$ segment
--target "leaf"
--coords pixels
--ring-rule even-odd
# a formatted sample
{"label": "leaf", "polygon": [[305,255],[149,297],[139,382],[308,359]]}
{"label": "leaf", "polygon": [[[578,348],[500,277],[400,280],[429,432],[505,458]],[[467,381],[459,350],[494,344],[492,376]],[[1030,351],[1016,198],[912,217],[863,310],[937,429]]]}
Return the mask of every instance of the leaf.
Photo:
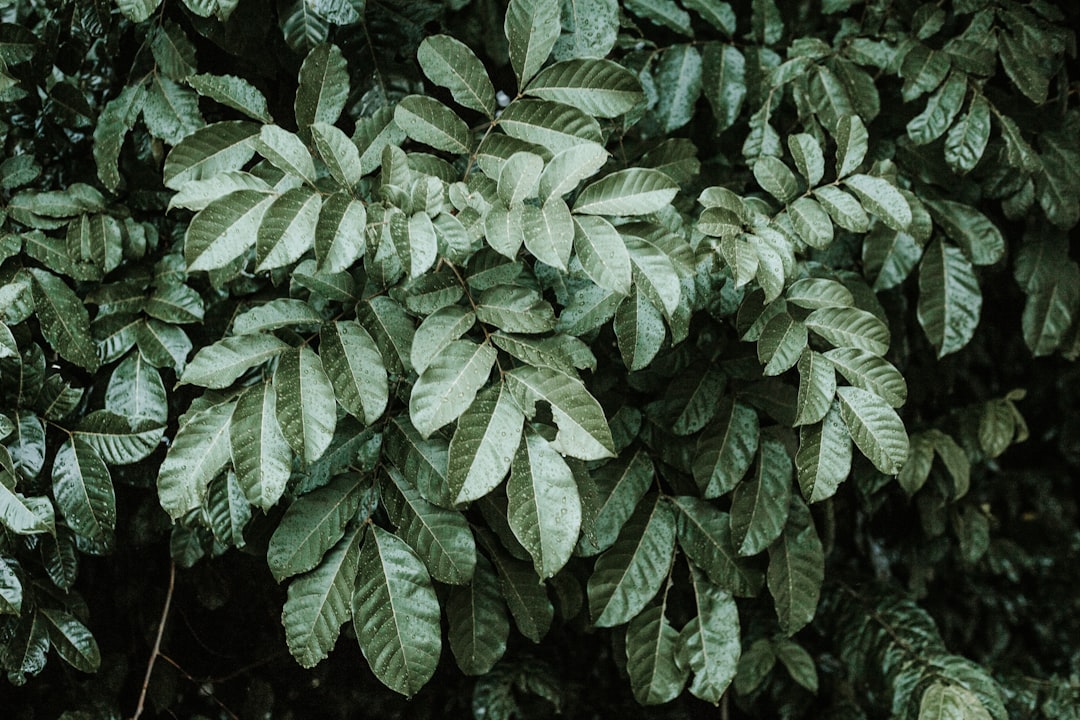
{"label": "leaf", "polygon": [[89,630],[74,616],[62,610],[39,608],[37,614],[44,618],[51,644],[64,661],[78,670],[88,673],[97,672],[101,663],[100,651],[96,641]]}
{"label": "leaf", "polygon": [[973,95],[968,112],[956,122],[946,137],[945,148],[945,161],[954,172],[961,175],[972,171],[982,157],[989,139],[990,129],[990,105],[982,95]]}
{"label": "leaf", "polygon": [[0,482],[0,524],[16,535],[56,534],[52,503],[45,497],[38,496],[28,498],[10,488],[5,482]]}
{"label": "leaf", "polygon": [[212,202],[193,217],[184,237],[184,253],[189,272],[222,268],[227,266],[246,252],[255,244],[257,232],[264,216],[274,199],[274,195],[255,190],[238,190]]}
{"label": "leaf", "polygon": [[850,384],[879,396],[893,407],[901,407],[907,400],[907,388],[905,379],[895,367],[881,357],[853,348],[839,348],[825,352],[825,356]]}
{"label": "leaf", "polygon": [[520,217],[521,231],[525,247],[539,260],[560,270],[565,270],[570,258],[575,229],[568,207],[561,198],[553,197],[540,207],[525,205],[522,209]]}
{"label": "leaf", "polygon": [[594,117],[613,118],[628,112],[645,99],[640,84],[633,73],[613,61],[600,59],[572,59],[553,64],[542,70],[524,88],[525,94],[576,107]]}
{"label": "leaf", "polygon": [[997,36],[998,40],[998,51],[1002,66],[1008,76],[1025,97],[1037,105],[1046,103],[1050,79],[1034,58],[1038,52],[1028,47],[1023,38],[1010,32],[998,32]]}
{"label": "leaf", "polygon": [[616,310],[613,324],[621,357],[625,366],[631,371],[641,370],[647,367],[657,355],[666,337],[662,316],[660,312],[638,288],[634,287],[629,296],[623,299]]}
{"label": "leaf", "polygon": [[760,186],[780,202],[786,204],[799,195],[800,190],[798,181],[787,165],[777,158],[766,155],[758,158],[753,167],[753,172],[755,179]]}
{"label": "leaf", "polygon": [[540,399],[550,405],[553,418],[559,430],[551,446],[558,452],[584,460],[594,460],[614,456],[614,446],[610,430],[602,408],[578,378],[551,367],[526,366],[516,368],[505,375],[504,379],[516,403],[525,411],[526,417],[533,417],[535,403]]}
{"label": "leaf", "polygon": [[541,100],[520,99],[512,102],[498,118],[498,125],[509,136],[547,148],[553,155],[578,145],[604,144],[599,124],[595,119],[576,108],[558,103]]}
{"label": "leaf", "polygon": [[896,412],[882,399],[875,394],[855,387],[844,386],[837,388],[837,397],[841,416],[857,447],[883,474],[895,475],[903,465],[908,455],[908,438],[903,424]]}
{"label": "leaf", "polygon": [[834,237],[833,223],[830,217],[822,206],[817,200],[811,197],[800,197],[789,206],[788,213],[794,227],[802,241],[811,247],[819,249],[827,248],[832,242]]}
{"label": "leaf", "polygon": [[172,284],[164,286],[158,286],[146,299],[144,310],[146,314],[164,322],[175,324],[184,324],[197,323],[203,320],[205,312],[201,296],[195,290],[185,285]]}
{"label": "leaf", "polygon": [[653,482],[654,476],[653,464],[647,452],[639,448],[629,457],[623,456],[604,465],[588,478],[593,486],[582,491],[582,511],[583,521],[582,534],[578,541],[577,554],[591,556],[611,548],[623,527]]}
{"label": "leaf", "polygon": [[174,146],[193,133],[206,125],[198,106],[198,98],[196,93],[161,75],[156,75],[149,85],[143,109],[143,119],[150,134]]}
{"label": "leaf", "polygon": [[378,345],[388,372],[397,373],[412,371],[411,356],[411,347],[415,330],[413,323],[399,303],[386,296],[377,296],[357,304],[357,319],[371,335]]}
{"label": "leaf", "polygon": [[658,25],[665,27],[687,36],[693,36],[693,31],[690,22],[690,17],[688,13],[680,8],[673,0],[629,0],[625,5],[627,9],[636,15],[650,20]]}
{"label": "leaf", "polygon": [[806,327],[836,347],[848,347],[860,349],[875,355],[884,355],[888,350],[890,340],[888,326],[873,314],[855,307],[827,307],[815,310],[804,320]]}
{"label": "leaf", "polygon": [[824,553],[809,511],[798,497],[793,497],[790,517],[783,532],[769,547],[768,587],[773,598],[781,630],[789,637],[809,623],[815,616],[824,576]]}
{"label": "leaf", "polygon": [[591,619],[596,627],[614,627],[633,619],[658,592],[669,571],[672,560],[675,540],[675,517],[670,504],[657,496],[654,500],[642,502],[627,522],[614,545],[598,558],[587,586]]}
{"label": "leaf", "polygon": [[268,110],[266,99],[262,92],[245,79],[232,75],[216,75],[205,73],[187,76],[184,80],[200,95],[211,99],[226,106],[239,111],[251,118],[266,123],[272,123],[273,119]]}
{"label": "leaf", "polygon": [[313,327],[322,323],[322,317],[311,304],[303,300],[282,297],[272,299],[260,305],[255,306],[241,312],[233,318],[232,334],[237,336],[258,334],[285,327]]}
{"label": "leaf", "polygon": [[334,391],[320,358],[307,346],[284,351],[279,357],[278,364],[273,376],[273,384],[277,397],[277,417],[286,440],[305,465],[317,460],[328,448],[332,439],[336,423],[336,405]]}
{"label": "leaf", "polygon": [[351,414],[369,424],[373,424],[385,411],[389,397],[389,386],[381,354],[373,339],[361,325],[354,321],[339,321],[331,324],[324,325],[320,334],[320,354],[339,403]]}
{"label": "leaf", "polygon": [[626,668],[635,699],[643,705],[654,705],[672,701],[682,692],[689,674],[689,669],[680,667],[676,659],[679,634],[666,620],[663,605],[653,605],[642,612],[629,623],[626,633]]}
{"label": "leaf", "polygon": [[919,706],[918,720],[988,720],[992,717],[977,695],[961,685],[936,681],[923,691]]}
{"label": "leaf", "polygon": [[425,75],[434,83],[450,90],[452,96],[459,104],[493,118],[497,107],[494,88],[483,65],[470,48],[449,35],[435,35],[424,38],[417,51],[417,59]]}
{"label": "leaf", "polygon": [[497,391],[493,386],[479,394],[471,405],[460,416],[450,445],[447,478],[454,504],[461,504],[474,501],[486,495],[500,484],[510,470],[513,456],[520,442],[524,420],[524,416],[511,399],[508,391],[501,383]]}
{"label": "leaf", "polygon": [[348,67],[340,49],[334,44],[320,43],[311,49],[300,68],[296,98],[294,104],[295,119],[298,126],[304,128],[319,123],[331,125],[337,121],[346,103],[350,86]]}
{"label": "leaf", "polygon": [[760,572],[737,554],[731,532],[730,516],[707,501],[691,496],[677,496],[671,499],[680,512],[678,519],[678,539],[680,548],[694,564],[705,572],[713,583],[737,596],[747,597],[756,595],[760,589],[762,579]]}
{"label": "leaf", "polygon": [[489,345],[480,345],[470,341],[455,340],[425,369],[413,387],[409,407],[410,420],[425,439],[443,426],[456,419],[472,404],[476,394],[486,382],[496,359],[496,351]]}
{"label": "leaf", "polygon": [[824,175],[825,163],[824,156],[820,145],[813,135],[805,133],[799,133],[788,137],[788,146],[797,169],[806,181],[808,186],[812,188],[818,185]]}
{"label": "leaf", "polygon": [[587,57],[594,58],[602,58],[607,56],[615,44],[619,28],[619,7],[616,0],[570,0],[562,4],[562,18],[563,32],[553,47],[553,55],[556,60]]}
{"label": "leaf", "polygon": [[267,564],[277,582],[313,569],[322,561],[324,556],[343,536],[349,523],[355,518],[365,490],[365,484],[357,473],[346,473],[337,476],[327,485],[299,497],[289,506],[270,539],[267,550]]}
{"label": "leaf", "polygon": [[238,378],[251,368],[264,363],[290,347],[275,336],[267,334],[259,334],[249,336],[227,337],[202,348],[188,364],[180,378],[180,383],[219,389],[228,387]]}
{"label": "leaf", "polygon": [[83,441],[73,437],[61,445],[54,458],[52,469],[52,487],[56,505],[72,530],[78,535],[104,545],[111,544],[116,525],[116,501],[112,480],[107,467],[98,454]]}
{"label": "leaf", "polygon": [[547,633],[553,620],[554,608],[547,594],[546,586],[536,575],[531,564],[510,557],[500,546],[496,545],[494,537],[489,534],[479,536],[488,551],[492,563],[498,574],[499,588],[519,632],[534,643],[539,643]]}
{"label": "leaf", "polygon": [[544,163],[543,158],[534,153],[523,151],[514,153],[503,161],[502,166],[498,174],[498,182],[497,189],[499,196],[508,208],[523,202],[527,199],[536,197],[538,192],[538,182]]}
{"label": "leaf", "polygon": [[661,55],[655,74],[654,82],[660,95],[655,106],[650,113],[662,132],[669,133],[686,125],[693,119],[695,107],[702,91],[702,57],[696,48],[689,44],[680,43],[669,48]]}
{"label": "leaf", "polygon": [[387,475],[392,482],[383,484],[390,490],[382,495],[390,518],[398,530],[398,536],[405,540],[424,562],[433,578],[447,584],[460,585],[471,582],[476,562],[476,546],[470,527],[463,514],[457,511],[441,508],[424,499],[413,484],[394,468],[387,468]]}
{"label": "leaf", "polygon": [[925,202],[936,224],[962,249],[969,260],[976,265],[991,265],[1001,260],[1005,253],[1005,241],[1001,232],[984,214],[967,204],[949,201],[926,198]]}
{"label": "leaf", "polygon": [[23,586],[13,567],[13,563],[5,558],[0,558],[0,615],[20,615],[22,610],[23,592]]}
{"label": "leaf", "polygon": [[468,126],[452,110],[433,98],[419,95],[409,95],[400,101],[394,110],[394,123],[412,139],[443,151],[464,155],[470,153],[470,140]]}
{"label": "leaf", "polygon": [[809,504],[830,498],[851,472],[852,458],[852,447],[847,428],[842,418],[838,404],[834,402],[820,422],[801,426],[799,433],[799,447],[795,458],[798,480],[803,496]]}
{"label": "leaf", "polygon": [[231,546],[242,548],[247,544],[242,533],[252,517],[251,507],[234,473],[230,471],[218,476],[209,486],[206,511],[211,531],[216,541],[227,547]]}
{"label": "leaf", "polygon": [[315,145],[320,155],[334,179],[346,188],[351,188],[358,183],[363,173],[358,149],[345,133],[332,125],[321,123],[315,123],[310,128]]}
{"label": "leaf", "polygon": [[354,199],[345,193],[336,193],[324,199],[315,231],[314,248],[320,272],[336,273],[347,270],[363,257],[365,250],[365,229],[367,222],[366,208],[363,203]]}
{"label": "leaf", "polygon": [[630,294],[631,278],[631,260],[625,244],[619,232],[603,217],[585,215],[574,218],[574,248],[585,272],[597,285],[623,295]]}
{"label": "leaf", "polygon": [[807,277],[798,280],[791,284],[785,292],[785,297],[788,303],[804,308],[814,310],[821,308],[841,308],[853,306],[855,301],[851,291],[841,283],[835,280],[820,278]]}
{"label": "leaf", "polygon": [[876,215],[889,227],[898,231],[905,231],[912,222],[912,214],[910,206],[902,194],[886,180],[869,175],[857,174],[845,178],[843,182],[858,198],[867,211]]}
{"label": "leaf", "polygon": [[781,533],[788,517],[793,465],[784,446],[779,440],[769,437],[763,437],[758,448],[758,467],[754,476],[741,482],[736,488],[732,498],[731,513],[732,536],[739,555],[744,556],[754,555],[766,549]]}
{"label": "leaf", "polygon": [[566,564],[577,542],[581,526],[582,511],[577,486],[572,472],[563,459],[543,437],[530,429],[526,429],[523,440],[514,457],[510,478],[507,484],[508,520],[513,533],[532,557],[537,574],[543,579],[551,577]]}
{"label": "leaf", "polygon": [[919,286],[918,319],[940,358],[963,348],[971,340],[978,325],[982,302],[981,290],[971,265],[958,248],[936,239],[925,251],[919,270]]}
{"label": "leaf", "polygon": [[767,376],[779,375],[794,366],[799,360],[807,346],[808,335],[805,324],[792,318],[787,312],[780,312],[771,318],[764,328],[758,341],[758,360],[764,365],[763,374]]}
{"label": "leaf", "polygon": [[261,131],[259,124],[243,121],[224,121],[209,125],[194,132],[173,148],[165,159],[163,181],[167,188],[178,190],[187,182],[208,179],[225,172],[239,170],[251,159],[255,151],[253,138]]}
{"label": "leaf", "polygon": [[292,453],[282,433],[276,414],[276,394],[271,383],[264,382],[247,389],[240,397],[232,415],[230,427],[230,452],[237,479],[249,503],[259,507],[265,512],[275,505],[282,495],[292,472]]}
{"label": "leaf", "polygon": [[482,556],[478,556],[471,584],[451,587],[445,604],[448,623],[447,638],[460,670],[467,675],[482,675],[488,673],[505,653],[509,632],[509,622],[506,606],[499,591],[498,580],[490,563]]}
{"label": "leaf", "polygon": [[909,121],[906,127],[909,138],[917,145],[923,145],[938,139],[949,129],[960,110],[966,95],[968,84],[966,74],[955,70],[929,99],[924,111]]}
{"label": "leaf", "polygon": [[134,125],[142,109],[146,96],[146,90],[143,85],[127,86],[115,97],[105,104],[100,113],[94,131],[94,145],[93,152],[97,168],[98,177],[104,186],[110,190],[115,190],[120,182],[118,163],[121,150],[125,137]]}
{"label": "leaf", "polygon": [[358,580],[352,603],[354,626],[363,655],[378,679],[395,691],[407,696],[414,696],[434,673],[441,651],[440,605],[423,563],[402,540],[373,525],[369,529],[360,552]]}
{"label": "leaf", "polygon": [[630,256],[635,287],[646,294],[650,301],[670,319],[677,309],[682,295],[681,283],[671,258],[663,249],[638,237],[623,236]]}
{"label": "leaf", "polygon": [[576,189],[580,182],[596,173],[604,164],[609,156],[605,148],[600,143],[583,143],[568,147],[555,154],[544,168],[539,180],[539,196],[545,202],[556,197],[561,197]]}
{"label": "leaf", "polygon": [[717,43],[708,43],[704,46],[702,72],[703,84],[703,92],[711,107],[717,123],[717,131],[721,132],[731,127],[739,117],[747,94],[745,57],[739,49],[733,45]]}
{"label": "leaf", "polygon": [[776,656],[786,668],[790,676],[800,685],[813,693],[817,693],[819,685],[818,675],[814,659],[801,645],[789,638],[776,642],[775,647]]}
{"label": "leaf", "polygon": [[680,665],[693,671],[694,677],[689,690],[694,696],[711,703],[718,703],[735,676],[741,651],[738,609],[734,600],[728,592],[715,586],[696,569],[692,569],[691,578],[698,614],[680,631],[677,650]]}
{"label": "leaf", "polygon": [[31,286],[37,317],[41,332],[51,347],[63,358],[91,372],[95,372],[100,364],[90,333],[88,312],[80,299],[63,280],[48,271],[36,268],[29,268],[34,281]]}
{"label": "leaf", "polygon": [[852,195],[832,185],[826,185],[815,189],[812,194],[835,224],[851,232],[862,233],[866,232],[869,227],[869,218],[862,206]]}
{"label": "leaf", "polygon": [[209,484],[230,459],[229,427],[234,405],[229,402],[221,402],[184,416],[158,472],[157,484],[159,503],[174,520],[203,505]]}
{"label": "leaf", "polygon": [[98,410],[85,415],[74,432],[75,436],[91,446],[105,462],[111,465],[133,464],[149,456],[160,444],[165,429],[164,425],[152,419],[144,418],[130,418],[108,410]]}
{"label": "leaf", "polygon": [[[140,23],[146,20],[150,17],[160,4],[161,0],[117,0],[116,4],[121,13],[129,20],[134,23]],[[13,62],[9,57],[3,58],[8,62]]]}
{"label": "leaf", "polygon": [[1022,319],[1022,331],[1026,345],[1035,357],[1048,355],[1059,347],[1072,327],[1080,305],[1080,270],[1074,262],[1065,262],[1054,268],[1052,278],[1029,294],[1025,303]]}
{"label": "leaf", "polygon": [[559,3],[555,0],[511,0],[506,12],[504,31],[508,41],[510,60],[517,77],[519,89],[525,88],[547,59],[559,36],[561,27]]}
{"label": "leaf", "polygon": [[757,412],[729,396],[722,399],[714,422],[707,426],[698,439],[697,450],[693,465],[694,479],[704,498],[712,499],[730,492],[747,472],[758,449],[759,437],[759,426]]}
{"label": "leaf", "polygon": [[363,529],[357,529],[341,538],[315,569],[290,583],[282,614],[282,622],[290,652],[302,667],[311,668],[326,658],[335,645],[341,626],[352,617],[351,600],[356,582],[359,563],[359,540]]}
{"label": "leaf", "polygon": [[868,149],[868,133],[860,117],[854,114],[842,116],[838,121],[834,136],[837,143],[836,173],[838,178],[844,178],[851,174],[862,164]]}
{"label": "leaf", "polygon": [[832,363],[821,354],[809,349],[799,358],[798,365],[800,380],[796,404],[796,415],[794,425],[799,426],[818,422],[824,417],[832,402],[836,389],[835,372]]}
{"label": "leaf", "polygon": [[309,151],[300,137],[276,125],[269,124],[262,126],[259,137],[254,140],[254,148],[275,167],[288,175],[296,176],[313,186],[317,183],[314,163]]}

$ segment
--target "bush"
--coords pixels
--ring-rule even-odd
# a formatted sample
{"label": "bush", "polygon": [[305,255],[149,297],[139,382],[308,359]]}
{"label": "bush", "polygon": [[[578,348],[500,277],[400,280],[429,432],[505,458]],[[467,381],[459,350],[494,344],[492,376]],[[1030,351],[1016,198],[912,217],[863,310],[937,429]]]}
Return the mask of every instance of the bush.
{"label": "bush", "polygon": [[566,0],[362,0],[29,2],[0,7],[0,96],[5,112],[0,285],[0,657],[16,717],[112,718],[153,712],[221,717],[387,717],[698,716],[710,702],[726,717],[1074,718],[1080,699],[1077,505],[1069,480],[1080,461],[1075,359],[1080,352],[1080,270],[1069,237],[1080,220],[1080,112],[1076,104],[1075,9],[1069,2],[853,0]]}

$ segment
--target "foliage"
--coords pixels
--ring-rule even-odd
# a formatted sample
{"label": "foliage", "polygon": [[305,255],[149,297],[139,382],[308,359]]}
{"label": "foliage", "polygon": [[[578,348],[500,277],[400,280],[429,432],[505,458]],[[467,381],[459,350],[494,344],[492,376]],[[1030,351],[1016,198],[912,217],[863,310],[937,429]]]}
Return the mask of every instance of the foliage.
{"label": "foliage", "polygon": [[[1079,461],[1073,361],[1080,352],[1080,272],[1069,239],[1080,219],[1080,109],[1075,101],[1075,7],[1046,0],[961,0],[942,4],[876,0],[565,0],[335,0],[278,2],[272,12],[255,0],[65,0],[0,6],[0,102],[4,103],[0,281],[0,664],[14,686],[60,663],[109,678],[88,695],[73,674],[34,679],[70,717],[112,717],[130,705],[155,632],[160,588],[140,568],[172,556],[191,615],[235,607],[245,632],[328,678],[338,663],[428,707],[470,707],[476,717],[596,716],[585,675],[627,707],[666,704],[689,717],[699,700],[748,717],[1067,718],[1080,703],[1080,631],[1074,610],[1080,536],[1067,476]],[[156,644],[170,668],[147,678],[157,710],[236,715]],[[245,714],[311,712],[269,669],[245,699]],[[96,630],[109,604],[135,611],[123,621],[146,646]],[[356,702],[340,677],[320,698],[346,716]],[[477,677],[471,699],[446,690],[462,673]]]}

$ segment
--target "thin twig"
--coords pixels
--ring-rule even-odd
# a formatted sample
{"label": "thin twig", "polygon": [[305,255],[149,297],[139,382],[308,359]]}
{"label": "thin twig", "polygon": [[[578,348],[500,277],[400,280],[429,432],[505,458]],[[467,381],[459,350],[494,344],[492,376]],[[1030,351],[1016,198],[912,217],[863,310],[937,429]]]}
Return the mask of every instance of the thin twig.
{"label": "thin twig", "polygon": [[170,562],[170,570],[168,588],[157,631],[155,642],[148,663],[136,709],[131,720],[138,720],[144,710],[144,706],[153,669],[157,658],[160,654],[161,643],[164,629],[168,617],[175,584],[175,562]]}

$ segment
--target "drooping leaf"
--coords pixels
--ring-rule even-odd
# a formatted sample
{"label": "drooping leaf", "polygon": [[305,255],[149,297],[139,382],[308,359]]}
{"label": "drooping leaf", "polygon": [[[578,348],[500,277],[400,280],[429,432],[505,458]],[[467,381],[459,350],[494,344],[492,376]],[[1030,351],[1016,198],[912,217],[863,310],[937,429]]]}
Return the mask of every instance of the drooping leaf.
{"label": "drooping leaf", "polygon": [[271,383],[264,382],[247,389],[240,397],[232,415],[229,433],[231,457],[239,484],[249,502],[267,511],[280,500],[292,471],[292,453],[280,427],[276,412],[277,396]]}
{"label": "drooping leaf", "polygon": [[352,614],[351,601],[355,586],[359,561],[359,544],[362,528],[345,534],[329,551],[315,569],[297,578],[290,583],[282,614],[282,622],[290,652],[302,667],[311,668],[327,657],[335,644],[342,625],[350,619]]}
{"label": "drooping leaf", "polygon": [[221,402],[184,417],[158,472],[157,485],[159,500],[162,507],[175,519],[202,505],[206,495],[209,484],[230,459],[229,429],[234,403]]}
{"label": "drooping leaf", "polygon": [[228,547],[242,548],[247,544],[243,533],[252,516],[251,506],[247,500],[234,472],[230,471],[219,475],[210,485],[208,491],[206,514],[209,521],[210,528],[216,541]]}
{"label": "drooping leaf", "polygon": [[312,48],[305,58],[299,73],[299,81],[294,106],[296,123],[301,129],[317,123],[325,123],[331,125],[336,122],[344,107],[349,93],[349,77],[347,63],[340,49],[334,44],[321,43]]}
{"label": "drooping leaf", "polygon": [[448,640],[459,668],[467,675],[482,675],[488,672],[502,657],[506,649],[509,632],[509,620],[506,606],[499,591],[498,580],[490,562],[480,555],[471,581],[468,585],[451,587],[446,603],[446,612],[448,623]]}
{"label": "drooping leaf", "polygon": [[331,324],[324,325],[320,334],[320,354],[339,403],[351,414],[369,425],[373,423],[384,413],[389,397],[388,381],[381,354],[373,339],[361,325],[354,321],[339,321]]}
{"label": "drooping leaf", "polygon": [[731,492],[749,469],[759,445],[759,425],[757,412],[729,396],[722,399],[714,421],[706,427],[698,439],[696,456],[693,465],[694,478],[704,498],[709,499]]}
{"label": "drooping leaf", "polygon": [[718,703],[735,676],[741,649],[738,609],[730,593],[714,585],[697,568],[692,568],[691,578],[698,614],[680,631],[677,652],[682,666],[691,670],[694,676],[689,690],[694,696],[711,703]]}
{"label": "drooping leaf", "polygon": [[982,293],[972,267],[959,248],[936,239],[924,253],[919,272],[919,291],[918,314],[919,322],[936,349],[939,358],[963,348],[971,339],[978,325],[982,304]]}
{"label": "drooping leaf", "polygon": [[599,557],[588,583],[590,616],[597,627],[612,627],[626,622],[638,615],[659,590],[668,573],[672,560],[675,541],[675,516],[669,503],[658,496],[651,500],[643,501],[624,526],[614,545]]}
{"label": "drooping leaf", "polygon": [[781,630],[790,636],[810,622],[815,616],[824,576],[824,551],[808,509],[799,497],[793,495],[791,511],[784,531],[769,547],[768,587],[773,598]]}
{"label": "drooping leaf", "polygon": [[954,71],[928,100],[925,110],[907,123],[907,134],[916,145],[928,144],[940,137],[949,129],[959,112],[965,98],[968,84],[964,73]]}
{"label": "drooping leaf", "polygon": [[273,386],[277,395],[276,410],[282,433],[292,449],[301,459],[304,464],[309,464],[317,460],[328,448],[332,439],[336,422],[336,401],[333,388],[326,374],[321,358],[307,346],[284,351],[279,357],[278,364],[273,377]]}
{"label": "drooping leaf", "polygon": [[897,474],[907,457],[908,449],[908,437],[902,421],[890,405],[877,395],[857,387],[844,386],[836,388],[840,414],[857,448],[882,472],[890,475]]}
{"label": "drooping leaf", "polygon": [[98,410],[85,415],[74,432],[75,436],[91,446],[105,462],[111,465],[131,464],[146,458],[159,446],[166,427],[155,419],[130,417],[107,410]]}
{"label": "drooping leaf", "polygon": [[481,392],[469,407],[458,419],[457,426],[450,444],[447,477],[454,504],[471,502],[485,496],[500,484],[510,470],[512,461],[521,439],[524,416],[511,399],[509,392],[501,383],[497,389],[493,387]]}
{"label": "drooping leaf", "polygon": [[433,674],[442,650],[440,604],[423,563],[404,541],[374,525],[368,530],[360,552],[358,580],[352,601],[352,612],[357,638],[364,656],[377,678],[392,689],[406,696],[414,696]]}
{"label": "drooping leaf", "polygon": [[722,131],[731,127],[739,117],[747,94],[746,79],[746,58],[735,45],[716,43],[706,43],[703,53],[702,78],[703,93],[711,106],[717,122],[717,130]]}
{"label": "drooping leaf", "polygon": [[83,303],[71,288],[62,280],[51,272],[37,268],[29,268],[33,279],[32,290],[38,322],[42,333],[49,344],[60,356],[73,363],[92,372],[98,368],[99,360],[90,334],[89,315]]}
{"label": "drooping leaf", "polygon": [[775,438],[763,437],[759,445],[757,469],[753,476],[742,481],[736,488],[732,498],[731,513],[731,525],[733,538],[740,556],[754,555],[766,549],[780,534],[788,518],[793,464],[783,444]]}
{"label": "drooping leaf", "polygon": [[76,534],[105,545],[110,544],[116,525],[116,502],[112,479],[105,463],[91,446],[74,436],[62,445],[54,457],[52,469],[52,485],[57,507],[63,515],[69,526]]}
{"label": "drooping leaf", "polygon": [[566,564],[578,540],[582,516],[581,503],[573,473],[562,458],[543,437],[530,429],[526,429],[522,442],[515,455],[507,488],[509,524],[515,535],[532,557],[537,574],[543,579],[551,577]]}

